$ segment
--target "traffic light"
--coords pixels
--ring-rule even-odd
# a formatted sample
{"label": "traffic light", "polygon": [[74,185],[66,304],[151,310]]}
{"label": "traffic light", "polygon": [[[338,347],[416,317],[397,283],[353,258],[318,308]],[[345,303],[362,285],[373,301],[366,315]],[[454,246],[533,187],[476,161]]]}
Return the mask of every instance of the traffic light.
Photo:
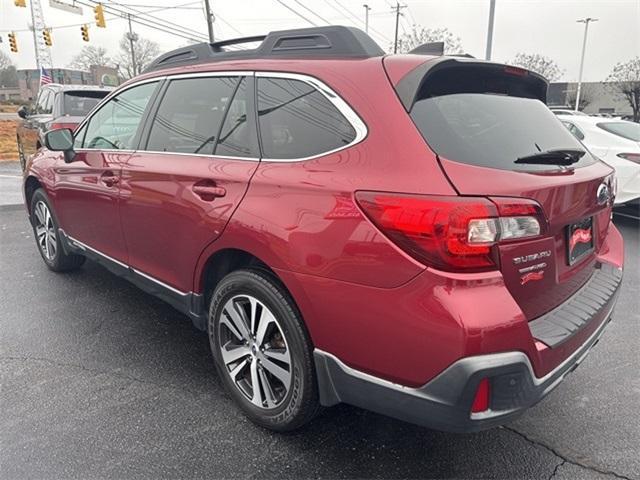
{"label": "traffic light", "polygon": [[51,47],[52,45],[51,33],[50,29],[44,29],[42,33],[44,39],[45,45]]}
{"label": "traffic light", "polygon": [[96,22],[96,26],[102,28],[106,28],[106,24],[104,16],[104,12],[102,4],[99,4],[94,7],[94,14]]}
{"label": "traffic light", "polygon": [[14,32],[12,32],[8,34],[10,49],[11,52],[16,53],[18,52],[18,48],[17,44],[16,35]]}
{"label": "traffic light", "polygon": [[14,5],[18,7],[26,7],[26,0],[14,0]]}
{"label": "traffic light", "polygon": [[81,26],[82,37],[83,41],[88,42],[89,40],[89,28],[87,24]]}

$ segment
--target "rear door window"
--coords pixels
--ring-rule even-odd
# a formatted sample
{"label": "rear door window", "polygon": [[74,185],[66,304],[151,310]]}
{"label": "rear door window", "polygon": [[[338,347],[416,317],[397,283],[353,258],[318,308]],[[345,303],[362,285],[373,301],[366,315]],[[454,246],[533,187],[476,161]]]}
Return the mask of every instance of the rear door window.
{"label": "rear door window", "polygon": [[248,115],[248,79],[243,77],[226,112],[225,118],[223,123],[215,150],[215,155],[233,157],[253,157],[257,155],[257,149],[255,139],[255,131],[251,131]]}
{"label": "rear door window", "polygon": [[356,137],[356,132],[350,123],[326,97],[313,86],[305,82],[293,79],[259,77],[258,82],[258,115],[263,155],[264,159],[302,159],[334,151],[353,142]]}
{"label": "rear door window", "polygon": [[240,77],[230,76],[228,77],[203,77],[172,80],[163,97],[152,124],[146,150],[151,151],[191,154],[212,154],[226,109],[230,103]]}
{"label": "rear door window", "polygon": [[[558,118],[538,99],[483,93],[456,93],[417,100],[411,111],[411,117],[429,146],[439,155],[449,160],[477,166],[508,170],[545,171],[561,167],[551,165],[518,164],[513,163],[519,158],[550,150],[563,149],[584,149],[575,137],[563,126]],[[571,166],[577,168],[593,163],[594,159],[587,153]]]}

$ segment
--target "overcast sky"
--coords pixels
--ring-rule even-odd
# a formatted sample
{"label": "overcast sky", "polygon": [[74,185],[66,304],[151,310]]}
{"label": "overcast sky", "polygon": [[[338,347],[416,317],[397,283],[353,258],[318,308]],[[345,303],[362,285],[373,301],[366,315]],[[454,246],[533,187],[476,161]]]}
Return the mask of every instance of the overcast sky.
{"label": "overcast sky", "polygon": [[[600,20],[590,25],[584,76],[585,81],[603,80],[616,63],[640,55],[640,0],[496,0],[496,12],[493,51],[493,61],[509,61],[517,52],[538,53],[552,57],[564,71],[562,80],[577,81],[584,25],[575,22],[578,18],[595,17]],[[307,22],[285,7],[283,3],[321,26],[326,21],[333,24],[354,25],[364,28],[364,3],[371,5],[370,22],[373,36],[383,48],[388,49],[394,32],[394,15],[391,10],[392,0],[211,0],[213,10],[216,15],[215,34],[218,39],[265,33],[271,30],[311,26]],[[429,28],[445,27],[461,38],[465,51],[477,57],[484,58],[489,4],[489,0],[405,0],[400,33],[415,24]],[[54,27],[75,25],[67,28],[53,30],[52,58],[55,67],[65,67],[86,43],[82,42],[79,24],[94,22],[92,9],[83,6],[83,16],[60,11],[49,7],[49,0],[42,0],[46,25]],[[19,68],[35,68],[32,34],[27,30],[30,20],[30,9],[14,7],[14,0],[0,0],[0,34],[3,39],[0,49],[8,53],[9,49],[6,33],[11,30],[18,31],[19,54],[9,54]],[[206,28],[201,0],[105,0],[105,5],[130,5],[141,11],[150,11],[172,6],[188,4],[186,9],[167,8],[152,14],[206,35]],[[90,27],[91,44],[105,47],[112,53],[117,52],[118,42],[128,25],[125,20],[107,14],[107,29]],[[184,45],[187,40],[135,24],[133,30],[141,36],[157,42],[163,52]],[[69,3],[74,0],[60,0]]]}

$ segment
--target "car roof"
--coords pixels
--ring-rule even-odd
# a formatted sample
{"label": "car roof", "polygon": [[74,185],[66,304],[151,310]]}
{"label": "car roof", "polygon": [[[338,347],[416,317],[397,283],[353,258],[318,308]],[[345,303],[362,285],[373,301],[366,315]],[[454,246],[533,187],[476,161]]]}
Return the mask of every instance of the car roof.
{"label": "car roof", "polygon": [[44,86],[44,87],[53,89],[57,92],[62,91],[64,92],[69,91],[96,91],[111,92],[115,88],[108,86],[93,85],[79,84],[58,84],[52,83]]}

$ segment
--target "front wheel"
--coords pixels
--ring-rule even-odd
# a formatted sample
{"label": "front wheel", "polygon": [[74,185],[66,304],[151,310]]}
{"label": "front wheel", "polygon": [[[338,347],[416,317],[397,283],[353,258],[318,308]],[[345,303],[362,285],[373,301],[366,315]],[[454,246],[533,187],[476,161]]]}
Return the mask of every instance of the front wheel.
{"label": "front wheel", "polygon": [[45,263],[49,269],[58,272],[73,270],[81,266],[85,260],[84,256],[72,254],[67,254],[61,246],[58,229],[59,227],[50,202],[46,194],[41,187],[34,192],[31,202],[31,221],[35,237],[39,251]]}
{"label": "front wheel", "polygon": [[228,275],[219,283],[212,297],[209,313],[208,329],[211,347],[218,372],[227,390],[247,416],[255,423],[276,431],[289,431],[300,427],[312,419],[320,408],[311,345],[298,310],[287,292],[273,276],[261,270],[239,270]]}

